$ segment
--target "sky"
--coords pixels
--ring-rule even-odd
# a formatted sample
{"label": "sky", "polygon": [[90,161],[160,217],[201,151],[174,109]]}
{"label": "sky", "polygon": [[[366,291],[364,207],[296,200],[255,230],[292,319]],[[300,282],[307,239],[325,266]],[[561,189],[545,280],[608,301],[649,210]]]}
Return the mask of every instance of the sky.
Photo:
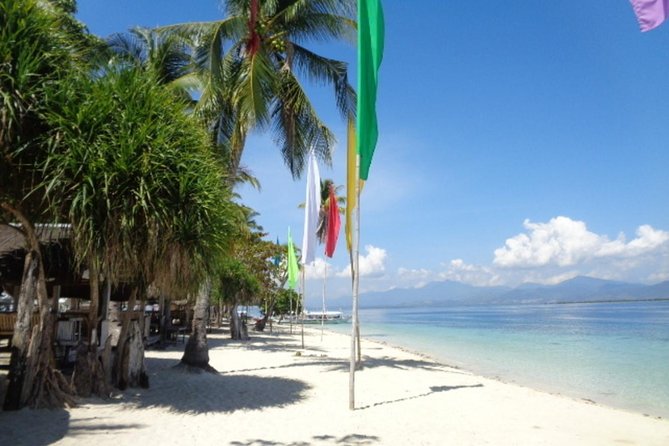
{"label": "sky", "polygon": [[[556,283],[579,275],[649,284],[669,280],[669,149],[669,23],[642,34],[628,0],[496,1],[458,2],[385,0],[385,53],[381,68],[377,105],[380,136],[361,201],[361,292],[423,286],[430,281],[455,280],[478,286]],[[241,188],[242,200],[261,214],[257,220],[273,240],[286,241],[289,226],[298,246],[302,238],[305,179],[293,180],[269,134],[258,130],[249,138],[242,161],[262,183],[262,191]],[[138,25],[149,27],[183,22],[220,19],[225,16],[217,0],[79,0],[78,17],[92,32],[103,37]],[[325,273],[328,297],[351,295],[348,253],[341,239],[334,256],[325,263],[322,255],[307,270],[307,307],[316,305],[323,291]],[[321,176],[344,185],[346,128],[336,110],[331,89],[308,84],[314,106],[339,139],[331,166],[320,165]],[[321,54],[349,62],[351,80],[355,86],[355,47],[349,43],[311,45]]]}

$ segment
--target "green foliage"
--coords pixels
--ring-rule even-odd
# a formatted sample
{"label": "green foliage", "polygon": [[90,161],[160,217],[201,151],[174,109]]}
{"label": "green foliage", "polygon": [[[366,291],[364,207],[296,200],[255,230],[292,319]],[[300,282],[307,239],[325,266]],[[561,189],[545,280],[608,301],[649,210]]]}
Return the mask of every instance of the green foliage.
{"label": "green foliage", "polygon": [[[285,281],[285,272],[281,265],[275,264],[275,259],[283,254],[284,248],[273,242],[263,240],[264,234],[256,226],[252,218],[255,214],[250,208],[244,208],[247,215],[247,221],[240,231],[228,253],[229,258],[224,261],[223,266],[230,271],[230,265],[241,264],[245,272],[252,276],[257,285],[252,291],[243,295],[245,304],[262,304],[272,297]],[[223,283],[226,279],[226,269],[219,274]],[[235,297],[235,293],[228,293],[223,299],[229,301],[230,296]],[[226,286],[221,284],[222,289]]]}
{"label": "green foliage", "polygon": [[152,72],[160,84],[168,85],[173,84],[178,87],[178,81],[189,74],[192,62],[192,57],[190,47],[179,35],[161,34],[151,29],[136,27],[128,33],[120,33],[114,34],[106,41],[114,57],[114,63],[122,64]]}
{"label": "green foliage", "polygon": [[299,295],[297,292],[291,289],[282,289],[278,291],[275,303],[274,310],[274,314],[289,314],[291,310],[297,314],[301,313],[301,305]]}
{"label": "green foliage", "polygon": [[59,82],[72,67],[73,49],[69,36],[60,28],[60,16],[43,8],[34,0],[3,0],[0,4],[0,171],[0,200],[22,205],[25,211],[28,206],[35,212],[40,203],[26,203],[25,200],[39,178],[39,173],[35,168],[36,163],[46,156],[40,138],[49,130],[41,115],[50,107],[51,99],[46,88]]}
{"label": "green foliage", "polygon": [[53,206],[73,224],[75,249],[80,260],[98,259],[103,272],[114,280],[124,277],[140,278],[148,283],[154,282],[165,289],[193,290],[223,255],[241,216],[239,208],[230,201],[230,191],[223,186],[223,170],[211,151],[206,132],[187,112],[186,105],[158,83],[152,73],[137,69],[110,70],[96,78],[76,78],[58,92],[65,97],[60,108],[48,114],[49,121],[58,131],[53,135],[49,158],[45,165],[47,190]]}
{"label": "green foliage", "polygon": [[333,134],[320,119],[306,94],[302,84],[304,80],[333,86],[338,109],[344,117],[353,116],[355,107],[355,92],[348,82],[347,65],[343,62],[317,55],[304,47],[305,43],[322,42],[352,37],[356,28],[354,19],[356,2],[352,0],[321,0],[316,2],[296,0],[258,2],[259,8],[255,24],[251,18],[251,5],[248,0],[225,0],[227,17],[221,21],[175,25],[162,28],[160,32],[187,34],[197,43],[197,67],[195,71],[200,80],[202,94],[197,109],[215,132],[215,141],[225,147],[232,173],[239,165],[247,133],[254,128],[271,129],[284,159],[294,177],[299,176],[303,170],[307,152],[313,147],[324,162],[329,162],[335,139]]}
{"label": "green foliage", "polygon": [[249,267],[244,262],[234,259],[227,259],[219,265],[218,276],[220,280],[218,288],[224,301],[239,304],[249,304],[254,303],[252,299],[260,290],[261,286],[257,277]]}

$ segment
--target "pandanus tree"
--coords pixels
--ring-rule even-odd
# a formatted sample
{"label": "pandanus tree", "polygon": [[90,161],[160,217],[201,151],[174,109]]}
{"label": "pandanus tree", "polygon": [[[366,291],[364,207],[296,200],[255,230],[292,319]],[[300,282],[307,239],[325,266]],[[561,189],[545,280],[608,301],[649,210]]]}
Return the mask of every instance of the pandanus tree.
{"label": "pandanus tree", "polygon": [[[150,283],[165,292],[195,293],[211,272],[211,266],[225,251],[229,238],[241,215],[230,199],[230,190],[224,186],[224,172],[218,158],[213,155],[206,130],[187,113],[188,104],[160,85],[153,72],[134,68],[119,67],[92,78],[80,79],[59,92],[71,99],[60,109],[49,117],[59,130],[52,138],[52,148],[45,170],[49,173],[46,185],[56,212],[72,223],[73,243],[77,259],[91,267],[91,278],[96,270],[112,283],[131,282],[140,290]],[[187,346],[183,361],[190,362],[189,350],[205,351],[193,361],[194,365],[205,365],[208,360],[203,318],[196,315],[191,349]],[[119,369],[116,385],[122,386],[136,384]],[[97,327],[98,313],[91,312],[91,327]],[[97,341],[91,336],[91,346]]]}
{"label": "pandanus tree", "polygon": [[166,33],[188,34],[197,47],[197,64],[194,71],[202,92],[197,109],[208,122],[215,135],[215,139],[227,152],[230,172],[237,172],[248,133],[253,128],[271,128],[284,160],[294,177],[301,175],[309,149],[313,149],[324,161],[329,162],[335,137],[321,119],[306,93],[303,84],[304,80],[333,86],[337,107],[344,118],[354,114],[355,92],[348,82],[346,63],[322,56],[308,49],[306,45],[353,37],[356,26],[354,18],[355,0],[226,0],[225,4],[227,17],[219,21],[181,24],[164,27],[160,31]]}
{"label": "pandanus tree", "polygon": [[[40,186],[43,174],[40,166],[47,154],[44,138],[52,129],[43,116],[58,100],[52,93],[57,90],[60,83],[79,67],[82,45],[90,43],[69,13],[73,12],[74,3],[66,1],[54,2],[31,0],[3,0],[0,5],[0,173],[0,224],[12,223],[14,228],[22,234],[26,242],[25,264],[18,304],[18,315],[13,338],[7,391],[4,404],[4,409],[16,409],[26,405],[35,407],[73,404],[70,388],[62,376],[53,366],[51,301],[47,293],[42,255],[36,224],[52,219],[42,201],[43,190]],[[40,312],[39,322],[30,330],[34,300],[38,301]]]}

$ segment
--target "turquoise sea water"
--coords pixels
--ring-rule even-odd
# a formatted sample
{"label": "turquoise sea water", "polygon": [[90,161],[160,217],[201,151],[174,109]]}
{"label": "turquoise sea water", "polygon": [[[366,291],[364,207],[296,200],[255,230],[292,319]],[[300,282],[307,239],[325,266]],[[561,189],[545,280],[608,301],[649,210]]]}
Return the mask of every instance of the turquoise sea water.
{"label": "turquoise sea water", "polygon": [[[361,329],[363,337],[380,340],[427,354],[444,363],[457,366],[481,375],[534,388],[590,400],[606,405],[669,419],[669,301],[655,302],[539,305],[372,309],[360,311]],[[340,332],[350,333],[350,325],[328,326]]]}

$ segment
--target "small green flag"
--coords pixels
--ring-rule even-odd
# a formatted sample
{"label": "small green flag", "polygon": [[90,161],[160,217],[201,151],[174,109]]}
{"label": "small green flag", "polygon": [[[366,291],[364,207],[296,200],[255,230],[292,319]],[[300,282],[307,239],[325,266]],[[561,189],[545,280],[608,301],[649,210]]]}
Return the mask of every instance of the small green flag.
{"label": "small green flag", "polygon": [[382,61],[384,46],[384,23],[382,7],[380,0],[358,0],[358,80],[357,103],[357,152],[360,157],[360,164],[359,179],[367,180],[372,159],[378,136],[378,130],[376,112],[376,102],[378,79],[378,71]]}
{"label": "small green flag", "polygon": [[298,264],[296,257],[293,243],[291,235],[290,228],[289,227],[288,236],[288,257],[287,261],[288,275],[288,284],[290,289],[295,289],[297,284],[298,278],[299,269]]}

